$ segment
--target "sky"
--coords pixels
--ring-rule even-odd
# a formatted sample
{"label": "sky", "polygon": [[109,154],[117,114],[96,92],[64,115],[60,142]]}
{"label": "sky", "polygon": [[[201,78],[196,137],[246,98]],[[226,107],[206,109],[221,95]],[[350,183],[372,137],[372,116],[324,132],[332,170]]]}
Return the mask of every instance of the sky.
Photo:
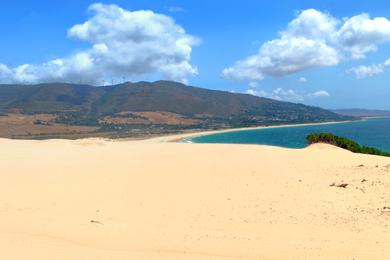
{"label": "sky", "polygon": [[98,85],[116,84],[125,81],[152,81],[162,79],[173,80],[200,87],[244,93],[327,108],[349,108],[390,109],[390,6],[386,1],[330,0],[296,0],[268,1],[242,0],[238,1],[174,0],[130,0],[96,1],[82,0],[74,1],[42,0],[26,1],[15,0],[3,2],[0,11],[0,83],[16,83],[31,84],[45,82],[65,82]]}

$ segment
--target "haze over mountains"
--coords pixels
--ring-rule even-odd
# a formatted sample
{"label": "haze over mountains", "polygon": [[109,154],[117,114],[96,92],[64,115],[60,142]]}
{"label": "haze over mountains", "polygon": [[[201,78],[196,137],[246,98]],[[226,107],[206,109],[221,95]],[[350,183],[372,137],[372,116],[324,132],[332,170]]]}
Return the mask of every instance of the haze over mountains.
{"label": "haze over mountains", "polygon": [[49,114],[55,117],[49,122],[38,120],[35,124],[42,124],[87,125],[117,131],[116,130],[158,127],[162,129],[209,129],[233,127],[240,127],[288,123],[322,122],[344,120],[346,117],[324,109],[304,105],[278,101],[245,94],[239,94],[193,87],[170,81],[158,81],[154,82],[125,83],[120,85],[100,87],[60,83],[31,85],[0,85],[0,112],[4,114],[21,114],[30,115]]}
{"label": "haze over mountains", "polygon": [[332,111],[335,112],[335,113],[346,116],[366,117],[386,117],[390,116],[390,111],[382,110],[378,110],[362,109],[358,109],[354,108],[352,109],[337,109]]}

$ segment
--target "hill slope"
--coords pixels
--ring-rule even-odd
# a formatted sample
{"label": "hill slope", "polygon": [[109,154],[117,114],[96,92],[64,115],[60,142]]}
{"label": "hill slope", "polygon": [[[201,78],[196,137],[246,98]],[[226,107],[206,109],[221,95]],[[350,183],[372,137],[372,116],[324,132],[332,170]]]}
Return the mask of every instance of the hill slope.
{"label": "hill slope", "polygon": [[33,115],[38,114],[52,114],[56,116],[56,122],[68,125],[88,125],[97,126],[111,130],[153,127],[181,129],[239,127],[269,124],[316,122],[343,120],[347,118],[330,111],[315,107],[267,99],[245,94],[238,94],[222,91],[211,90],[188,86],[176,82],[166,81],[157,81],[152,83],[148,82],[128,83],[113,86],[99,87],[59,83],[31,85],[0,85],[0,112],[4,114],[11,113],[16,113]]}

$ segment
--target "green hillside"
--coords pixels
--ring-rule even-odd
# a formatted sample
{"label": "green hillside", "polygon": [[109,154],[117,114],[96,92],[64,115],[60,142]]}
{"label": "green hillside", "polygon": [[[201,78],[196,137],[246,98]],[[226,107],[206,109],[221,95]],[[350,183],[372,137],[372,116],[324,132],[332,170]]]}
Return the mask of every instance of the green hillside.
{"label": "green hillside", "polygon": [[295,123],[337,121],[351,118],[320,108],[268,99],[245,94],[239,94],[193,87],[170,81],[157,81],[152,83],[148,82],[128,83],[113,86],[97,87],[62,83],[30,85],[0,85],[0,113],[18,112],[25,114],[37,114],[48,113],[58,115],[58,121],[65,124],[86,125],[101,125],[101,119],[107,116],[116,117],[127,117],[121,112],[129,112],[127,115],[132,119],[135,115],[130,112],[164,112],[174,113],[181,117],[197,120],[196,128],[241,127],[268,124]]}

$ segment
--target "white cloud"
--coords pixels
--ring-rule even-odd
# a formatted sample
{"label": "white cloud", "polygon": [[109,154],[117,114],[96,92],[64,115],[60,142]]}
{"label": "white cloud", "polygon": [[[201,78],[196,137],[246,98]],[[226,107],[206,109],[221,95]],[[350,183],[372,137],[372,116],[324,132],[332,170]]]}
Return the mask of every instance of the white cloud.
{"label": "white cloud", "polygon": [[295,91],[291,89],[285,90],[281,88],[276,88],[278,89],[273,90],[270,97],[277,100],[283,101],[298,102],[302,102],[304,99],[303,95],[299,94]]}
{"label": "white cloud", "polygon": [[329,14],[313,9],[308,9],[299,13],[298,16],[289,23],[286,30],[280,32],[280,37],[264,43],[260,48],[257,54],[248,57],[235,63],[234,65],[223,70],[222,74],[225,78],[239,80],[259,81],[263,79],[267,76],[275,77],[279,77],[305,70],[320,67],[334,66],[343,60],[350,58],[361,58],[365,57],[366,53],[377,50],[377,45],[390,40],[390,21],[382,17],[372,19],[366,14],[361,14],[350,18],[346,18],[342,21],[333,17]]}
{"label": "white cloud", "polygon": [[330,95],[327,91],[323,90],[319,90],[321,91],[317,91],[313,93],[312,93],[308,95],[315,98],[318,97],[329,97]]}
{"label": "white cloud", "polygon": [[283,38],[270,41],[262,45],[257,55],[250,56],[244,60],[238,62],[232,67],[224,69],[222,73],[224,77],[237,80],[245,80],[258,81],[264,79],[265,76],[279,77],[315,67],[336,65],[339,61],[339,55],[335,50],[324,43],[302,37],[294,38],[283,37]]}
{"label": "white cloud", "polygon": [[300,77],[298,80],[298,82],[302,83],[306,83],[307,81],[308,80],[304,77]]}
{"label": "white cloud", "polygon": [[259,83],[257,82],[249,82],[249,84],[248,84],[250,88],[254,89],[259,87]]}
{"label": "white cloud", "polygon": [[390,58],[388,59],[383,63],[385,67],[390,67]]}
{"label": "white cloud", "polygon": [[384,17],[380,17],[371,19],[369,15],[364,13],[345,20],[343,25],[337,33],[338,41],[342,47],[351,53],[353,58],[364,58],[366,53],[368,52],[377,51],[377,44],[385,42],[390,40],[390,21]]}
{"label": "white cloud", "polygon": [[377,64],[367,66],[363,65],[349,69],[347,72],[355,74],[356,79],[362,79],[383,73],[384,70],[384,66],[381,64],[377,65]]}
{"label": "white cloud", "polygon": [[67,57],[53,60],[40,64],[27,64],[12,68],[0,63],[0,83],[6,83],[27,82],[31,83],[60,81],[69,82],[99,84],[106,79],[128,77],[135,77],[155,73],[163,74],[163,78],[186,82],[188,77],[196,75],[198,70],[190,63],[192,47],[197,43],[197,39],[190,35],[170,17],[147,10],[131,11],[123,9],[116,5],[108,5],[97,3],[90,6],[89,11],[93,13],[92,17],[84,23],[73,26],[68,32],[69,37],[89,42],[93,47],[82,51],[78,51]]}
{"label": "white cloud", "polygon": [[5,65],[0,63],[0,82],[5,82],[11,77],[12,77],[13,72]]}
{"label": "white cloud", "polygon": [[246,89],[245,93],[261,97],[264,97],[273,99],[281,101],[296,102],[294,103],[302,102],[307,99],[310,99],[324,97],[329,97],[330,95],[327,91],[323,90],[317,91],[313,93],[301,93],[296,91],[292,89],[289,89],[277,88],[270,92],[267,92],[263,90],[253,89],[255,88],[251,88],[247,90]]}
{"label": "white cloud", "polygon": [[248,94],[261,97],[269,97],[269,94],[265,91],[263,90],[249,89],[244,92],[247,94]]}
{"label": "white cloud", "polygon": [[315,9],[307,9],[298,13],[296,18],[291,21],[288,25],[287,30],[281,33],[282,35],[292,37],[302,37],[312,39],[324,40],[328,41],[332,39],[334,31],[336,30],[339,23],[337,19],[333,17],[329,14],[324,12],[321,12]]}
{"label": "white cloud", "polygon": [[263,90],[251,89],[246,90],[245,93],[261,97],[269,98],[281,101],[298,102],[302,102],[304,99],[303,95],[299,94],[295,91],[291,89],[287,89],[287,90],[281,88],[277,88],[270,92],[267,92]]}
{"label": "white cloud", "polygon": [[353,67],[348,70],[347,69],[347,73],[352,73],[355,75],[356,79],[363,79],[369,77],[375,76],[381,74],[390,67],[390,59],[389,59],[384,62],[379,64],[366,65],[362,65],[357,67]]}

